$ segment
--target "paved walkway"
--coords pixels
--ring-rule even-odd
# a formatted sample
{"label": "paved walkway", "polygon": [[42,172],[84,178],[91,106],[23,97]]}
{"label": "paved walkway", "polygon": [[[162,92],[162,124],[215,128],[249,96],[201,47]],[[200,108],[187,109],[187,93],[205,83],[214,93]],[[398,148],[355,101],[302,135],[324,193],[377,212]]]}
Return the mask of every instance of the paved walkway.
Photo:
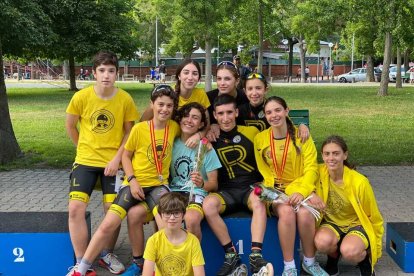
{"label": "paved walkway", "polygon": [[[39,211],[67,211],[68,176],[69,172],[65,170],[52,170],[40,169],[38,170],[17,170],[6,172],[0,172],[0,212],[26,211],[30,212]],[[359,170],[369,178],[373,187],[385,222],[414,222],[414,203],[412,199],[414,194],[414,166],[386,167],[360,167]],[[414,275],[403,273],[401,270],[387,254],[384,249],[383,254],[376,267],[377,276],[400,275]],[[125,222],[124,223],[117,243],[116,252],[125,264],[129,264],[130,258],[130,251]],[[92,229],[95,230],[99,223],[102,215],[101,194],[95,192],[91,198],[91,202],[88,208],[92,213]],[[340,269],[343,275],[359,275],[359,271],[353,265],[341,262]],[[113,275],[101,269],[97,269],[99,276]],[[151,233],[151,227],[146,227],[145,231],[147,236]],[[320,261],[324,264],[324,257],[320,256]],[[384,236],[384,246],[385,248],[385,234]]]}

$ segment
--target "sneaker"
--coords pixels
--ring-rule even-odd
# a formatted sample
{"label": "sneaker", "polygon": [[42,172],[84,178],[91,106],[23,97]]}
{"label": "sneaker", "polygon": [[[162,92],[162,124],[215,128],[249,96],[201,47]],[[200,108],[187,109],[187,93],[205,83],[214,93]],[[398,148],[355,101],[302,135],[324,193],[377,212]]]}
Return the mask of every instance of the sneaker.
{"label": "sneaker", "polygon": [[[65,276],[82,276],[81,273],[77,271],[78,267],[79,264],[75,264],[77,265],[68,268],[69,271],[67,275]],[[94,269],[93,268],[89,268],[87,272],[86,271],[86,276],[96,276],[96,273]]]}
{"label": "sneaker", "polygon": [[100,266],[110,271],[111,273],[116,274],[120,274],[125,271],[125,268],[123,264],[119,261],[117,256],[116,255],[112,253],[109,253],[103,257],[100,258],[99,263]]}
{"label": "sneaker", "polygon": [[368,254],[367,254],[364,260],[359,263],[358,262],[358,266],[360,270],[360,275],[363,276],[375,276],[375,272],[372,268],[371,262],[369,257]]}
{"label": "sneaker", "polygon": [[338,276],[339,274],[338,261],[339,263],[339,256],[336,258],[332,257],[328,255],[327,261],[326,265],[325,270],[328,274],[328,275],[333,276]]}
{"label": "sneaker", "polygon": [[258,274],[260,275],[264,275],[265,270],[268,274],[273,275],[273,268],[272,264],[264,259],[263,258],[261,252],[253,249],[252,252],[249,256],[250,269],[253,274],[259,272],[260,270],[262,274]]}
{"label": "sneaker", "polygon": [[302,266],[303,270],[309,274],[315,276],[329,276],[329,275],[326,271],[322,269],[318,262],[315,262],[314,264],[307,266],[303,261]]}
{"label": "sneaker", "polygon": [[217,276],[224,276],[230,274],[241,264],[241,260],[239,255],[235,252],[230,252],[225,254],[225,258],[224,263],[220,269],[217,273]]}
{"label": "sneaker", "polygon": [[124,276],[137,276],[141,275],[142,271],[142,267],[133,262],[121,275]]}
{"label": "sneaker", "polygon": [[78,271],[77,273],[78,264],[75,264],[75,265],[68,268],[68,274],[67,272],[66,276],[82,276]]}
{"label": "sneaker", "polygon": [[295,268],[292,268],[288,269],[284,269],[283,274],[282,272],[282,276],[297,276],[297,269]]}

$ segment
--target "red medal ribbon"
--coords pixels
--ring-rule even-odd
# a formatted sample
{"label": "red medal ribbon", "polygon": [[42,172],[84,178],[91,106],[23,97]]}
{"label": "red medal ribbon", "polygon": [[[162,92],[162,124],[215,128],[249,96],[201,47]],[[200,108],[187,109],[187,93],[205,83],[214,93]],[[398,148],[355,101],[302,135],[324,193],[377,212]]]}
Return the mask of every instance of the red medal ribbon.
{"label": "red medal ribbon", "polygon": [[[288,132],[287,131],[286,138],[283,152],[282,161],[282,162],[280,170],[279,170],[277,162],[275,147],[274,142],[274,136],[272,128],[270,131],[270,142],[271,152],[273,164],[277,177],[277,182],[281,182],[284,170],[286,163],[289,145],[290,140],[290,136]],[[282,183],[277,183],[280,184]]]}
{"label": "red medal ribbon", "polygon": [[164,156],[167,146],[169,130],[169,128],[168,121],[165,128],[164,137],[163,139],[162,152],[160,156],[157,153],[155,136],[153,119],[150,122],[150,128],[151,142],[154,159],[159,179],[162,183],[163,179],[162,172],[162,160]]}

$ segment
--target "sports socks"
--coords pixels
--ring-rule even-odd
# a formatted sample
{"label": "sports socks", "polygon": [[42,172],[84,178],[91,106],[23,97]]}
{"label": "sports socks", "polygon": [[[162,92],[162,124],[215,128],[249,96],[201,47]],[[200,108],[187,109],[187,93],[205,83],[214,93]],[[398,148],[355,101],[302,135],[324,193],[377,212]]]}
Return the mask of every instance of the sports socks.
{"label": "sports socks", "polygon": [[234,245],[232,241],[229,242],[229,243],[223,246],[223,248],[225,252],[225,253],[236,252],[235,246]]}
{"label": "sports socks", "polygon": [[303,261],[306,266],[310,266],[314,264],[315,262],[315,257],[309,258],[305,256],[303,256]]}

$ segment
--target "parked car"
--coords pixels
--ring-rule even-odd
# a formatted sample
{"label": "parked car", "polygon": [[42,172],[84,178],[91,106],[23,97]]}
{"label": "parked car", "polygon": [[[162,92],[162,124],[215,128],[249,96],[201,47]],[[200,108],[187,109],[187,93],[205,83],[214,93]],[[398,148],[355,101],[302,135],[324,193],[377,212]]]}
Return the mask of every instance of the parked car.
{"label": "parked car", "polygon": [[354,82],[361,81],[365,81],[366,79],[366,72],[367,72],[366,68],[358,68],[344,74],[338,75],[338,81],[342,83],[351,82],[356,81]]}
{"label": "parked car", "polygon": [[[396,66],[389,68],[389,78],[390,82],[396,82],[397,70],[398,69],[397,66]],[[406,73],[404,69],[404,66],[401,66],[401,78],[405,78],[405,73]],[[409,75],[410,74],[406,75],[409,76]]]}

